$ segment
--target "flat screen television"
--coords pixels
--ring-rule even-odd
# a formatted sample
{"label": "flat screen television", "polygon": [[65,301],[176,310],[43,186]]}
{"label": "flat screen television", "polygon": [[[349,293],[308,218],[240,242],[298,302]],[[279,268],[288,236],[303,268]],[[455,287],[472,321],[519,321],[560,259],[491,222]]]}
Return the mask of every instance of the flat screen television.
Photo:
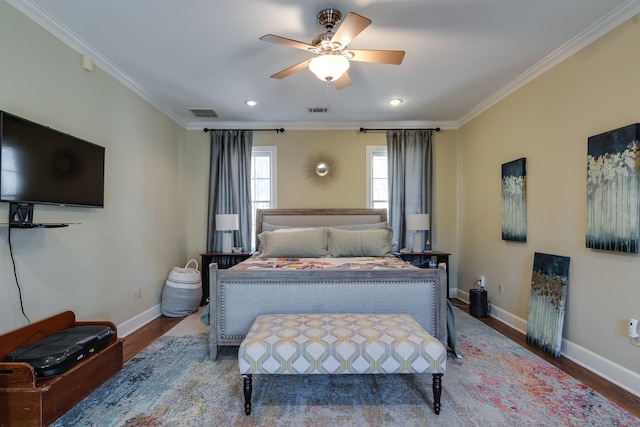
{"label": "flat screen television", "polygon": [[[0,110],[0,201],[11,203],[9,223],[31,222],[32,216],[33,204],[42,204],[100,208],[104,207],[104,170],[105,148],[89,142]],[[30,218],[22,218],[25,214]]]}

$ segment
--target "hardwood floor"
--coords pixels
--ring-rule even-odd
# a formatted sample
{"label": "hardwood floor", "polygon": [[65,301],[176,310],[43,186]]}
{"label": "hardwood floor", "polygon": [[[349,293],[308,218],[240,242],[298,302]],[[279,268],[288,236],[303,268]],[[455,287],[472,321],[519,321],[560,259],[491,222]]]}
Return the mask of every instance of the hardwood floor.
{"label": "hardwood floor", "polygon": [[177,324],[184,319],[166,317],[161,315],[141,328],[128,335],[124,340],[123,347],[123,358],[125,363]]}
{"label": "hardwood floor", "polygon": [[[583,383],[640,418],[640,398],[597,375],[563,356],[556,358],[538,348],[527,343],[525,335],[509,327],[503,323],[493,318],[480,318],[479,320],[507,337]],[[124,357],[125,363],[146,347],[182,320],[181,318],[170,318],[161,316],[146,325],[125,338],[124,345]],[[460,300],[453,300],[454,305],[468,312],[468,305]]]}

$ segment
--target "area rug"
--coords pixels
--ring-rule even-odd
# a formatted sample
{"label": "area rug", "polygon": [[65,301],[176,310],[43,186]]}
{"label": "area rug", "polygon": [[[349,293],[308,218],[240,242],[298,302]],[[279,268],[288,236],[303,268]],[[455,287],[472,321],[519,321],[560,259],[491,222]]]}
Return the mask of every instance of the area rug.
{"label": "area rug", "polygon": [[443,380],[442,409],[438,416],[432,410],[431,375],[364,375],[254,376],[252,415],[244,416],[241,378],[237,366],[237,347],[224,347],[216,361],[208,360],[208,335],[195,316],[190,316],[126,364],[123,370],[53,424],[57,426],[359,426],[596,426],[640,426],[640,419],[459,309],[455,308],[458,350],[462,358],[450,355]]}

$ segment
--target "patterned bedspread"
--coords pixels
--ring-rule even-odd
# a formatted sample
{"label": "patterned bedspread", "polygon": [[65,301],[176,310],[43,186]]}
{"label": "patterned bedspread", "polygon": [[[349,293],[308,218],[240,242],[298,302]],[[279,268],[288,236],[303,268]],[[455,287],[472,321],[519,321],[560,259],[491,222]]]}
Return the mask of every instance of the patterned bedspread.
{"label": "patterned bedspread", "polygon": [[252,257],[232,267],[233,269],[244,270],[279,269],[302,270],[350,270],[354,269],[367,270],[408,269],[413,269],[418,268],[411,264],[395,257],[352,257],[330,258],[270,258]]}

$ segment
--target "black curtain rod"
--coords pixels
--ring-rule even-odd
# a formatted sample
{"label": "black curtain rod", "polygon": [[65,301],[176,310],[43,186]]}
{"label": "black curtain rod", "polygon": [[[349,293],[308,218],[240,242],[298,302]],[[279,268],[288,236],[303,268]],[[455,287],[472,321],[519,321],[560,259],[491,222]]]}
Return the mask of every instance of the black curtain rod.
{"label": "black curtain rod", "polygon": [[206,132],[214,131],[219,130],[233,130],[242,131],[246,130],[255,131],[274,131],[277,133],[283,133],[285,132],[284,128],[268,129],[212,129],[204,128],[203,131]]}
{"label": "black curtain rod", "polygon": [[438,132],[442,129],[439,127],[434,128],[418,129],[409,128],[405,129],[399,129],[381,128],[377,129],[369,128],[364,128],[362,127],[359,129],[361,133],[365,133],[368,131],[379,131],[400,130],[433,130],[437,132]]}

